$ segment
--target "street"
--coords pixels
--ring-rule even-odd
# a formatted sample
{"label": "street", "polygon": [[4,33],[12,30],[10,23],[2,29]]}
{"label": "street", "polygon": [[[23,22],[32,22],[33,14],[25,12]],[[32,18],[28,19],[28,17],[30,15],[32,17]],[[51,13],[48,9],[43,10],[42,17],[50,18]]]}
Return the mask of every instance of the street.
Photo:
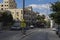
{"label": "street", "polygon": [[[24,37],[24,35],[22,35],[21,31],[1,31],[0,34],[0,40],[18,40]],[[27,31],[27,36],[28,34],[34,32],[31,30],[35,30],[33,29]]]}
{"label": "street", "polygon": [[8,31],[0,33],[0,40],[60,40],[60,38],[56,35],[55,31],[52,31],[52,30],[48,28],[49,29],[45,29],[35,28],[37,29],[32,29],[27,31],[26,34],[27,32],[26,36],[22,35],[23,34],[19,31]]}
{"label": "street", "polygon": [[21,39],[24,40],[60,40],[60,38],[56,35],[55,31],[53,31],[50,29],[40,29],[30,35],[25,37],[26,38]]}

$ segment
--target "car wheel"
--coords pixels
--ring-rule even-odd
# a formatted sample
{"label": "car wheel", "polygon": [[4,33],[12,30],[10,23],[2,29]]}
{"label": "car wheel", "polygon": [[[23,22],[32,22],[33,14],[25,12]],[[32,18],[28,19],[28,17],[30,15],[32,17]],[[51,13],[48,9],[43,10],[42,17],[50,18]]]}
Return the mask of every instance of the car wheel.
{"label": "car wheel", "polygon": [[59,37],[60,39],[60,35],[58,35]]}
{"label": "car wheel", "polygon": [[58,35],[58,32],[55,33]]}

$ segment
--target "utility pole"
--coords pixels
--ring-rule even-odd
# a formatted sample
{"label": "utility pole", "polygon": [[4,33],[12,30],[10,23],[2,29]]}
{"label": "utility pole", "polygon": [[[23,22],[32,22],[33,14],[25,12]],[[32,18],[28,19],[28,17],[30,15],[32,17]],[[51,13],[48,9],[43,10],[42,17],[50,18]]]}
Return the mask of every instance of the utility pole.
{"label": "utility pole", "polygon": [[[25,0],[23,0],[23,16],[24,16],[25,12]],[[23,18],[24,18],[24,17],[23,17]]]}
{"label": "utility pole", "polygon": [[25,0],[23,0],[23,19],[21,23],[22,31],[22,32],[25,36],[26,33],[26,29],[25,31],[26,24],[24,19],[25,9]]}

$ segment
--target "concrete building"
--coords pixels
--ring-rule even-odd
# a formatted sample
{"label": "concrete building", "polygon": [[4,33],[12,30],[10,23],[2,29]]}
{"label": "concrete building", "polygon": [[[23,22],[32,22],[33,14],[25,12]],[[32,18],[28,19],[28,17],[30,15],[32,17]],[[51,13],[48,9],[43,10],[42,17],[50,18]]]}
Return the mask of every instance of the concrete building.
{"label": "concrete building", "polygon": [[16,4],[15,0],[3,0],[2,4],[1,2],[0,5],[0,10],[4,10],[11,9],[16,9],[17,8],[17,4]]}
{"label": "concrete building", "polygon": [[32,8],[33,7],[26,7],[25,10],[24,18],[26,21],[28,25],[29,25],[36,22],[36,14],[38,14],[34,12]]}
{"label": "concrete building", "polygon": [[17,5],[15,1],[16,0],[3,0],[2,4],[1,2],[0,5],[0,10],[5,11],[10,11],[12,15],[14,20],[17,21],[17,20],[22,21],[23,17],[22,9],[17,9]]}
{"label": "concrete building", "polygon": [[23,14],[22,9],[9,9],[7,10],[11,11],[13,18],[15,21],[22,21],[23,17]]}

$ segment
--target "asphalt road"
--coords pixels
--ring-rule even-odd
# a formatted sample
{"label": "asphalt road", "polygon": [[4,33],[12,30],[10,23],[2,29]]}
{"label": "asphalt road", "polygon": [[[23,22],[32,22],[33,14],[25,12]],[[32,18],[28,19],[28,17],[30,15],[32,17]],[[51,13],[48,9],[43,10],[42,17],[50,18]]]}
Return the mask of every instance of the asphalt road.
{"label": "asphalt road", "polygon": [[19,31],[7,31],[5,32],[6,31],[0,33],[0,40],[5,40],[10,38],[20,33]]}
{"label": "asphalt road", "polygon": [[50,29],[37,29],[37,31],[36,31],[28,36],[27,36],[21,40],[60,40],[60,38],[56,35],[55,31],[53,31]]}
{"label": "asphalt road", "polygon": [[[0,40],[19,40],[25,36],[21,33],[21,31],[0,31]],[[26,33],[29,35],[29,33],[31,33],[38,29],[31,29],[31,30],[27,30]],[[34,30],[32,31],[32,30]]]}
{"label": "asphalt road", "polygon": [[50,29],[42,29],[36,28],[38,29],[33,29],[26,32],[28,35],[24,36],[25,35],[21,35],[23,34],[19,31],[11,31],[1,32],[0,35],[0,40],[60,40],[60,39],[56,34],[55,32]]}

